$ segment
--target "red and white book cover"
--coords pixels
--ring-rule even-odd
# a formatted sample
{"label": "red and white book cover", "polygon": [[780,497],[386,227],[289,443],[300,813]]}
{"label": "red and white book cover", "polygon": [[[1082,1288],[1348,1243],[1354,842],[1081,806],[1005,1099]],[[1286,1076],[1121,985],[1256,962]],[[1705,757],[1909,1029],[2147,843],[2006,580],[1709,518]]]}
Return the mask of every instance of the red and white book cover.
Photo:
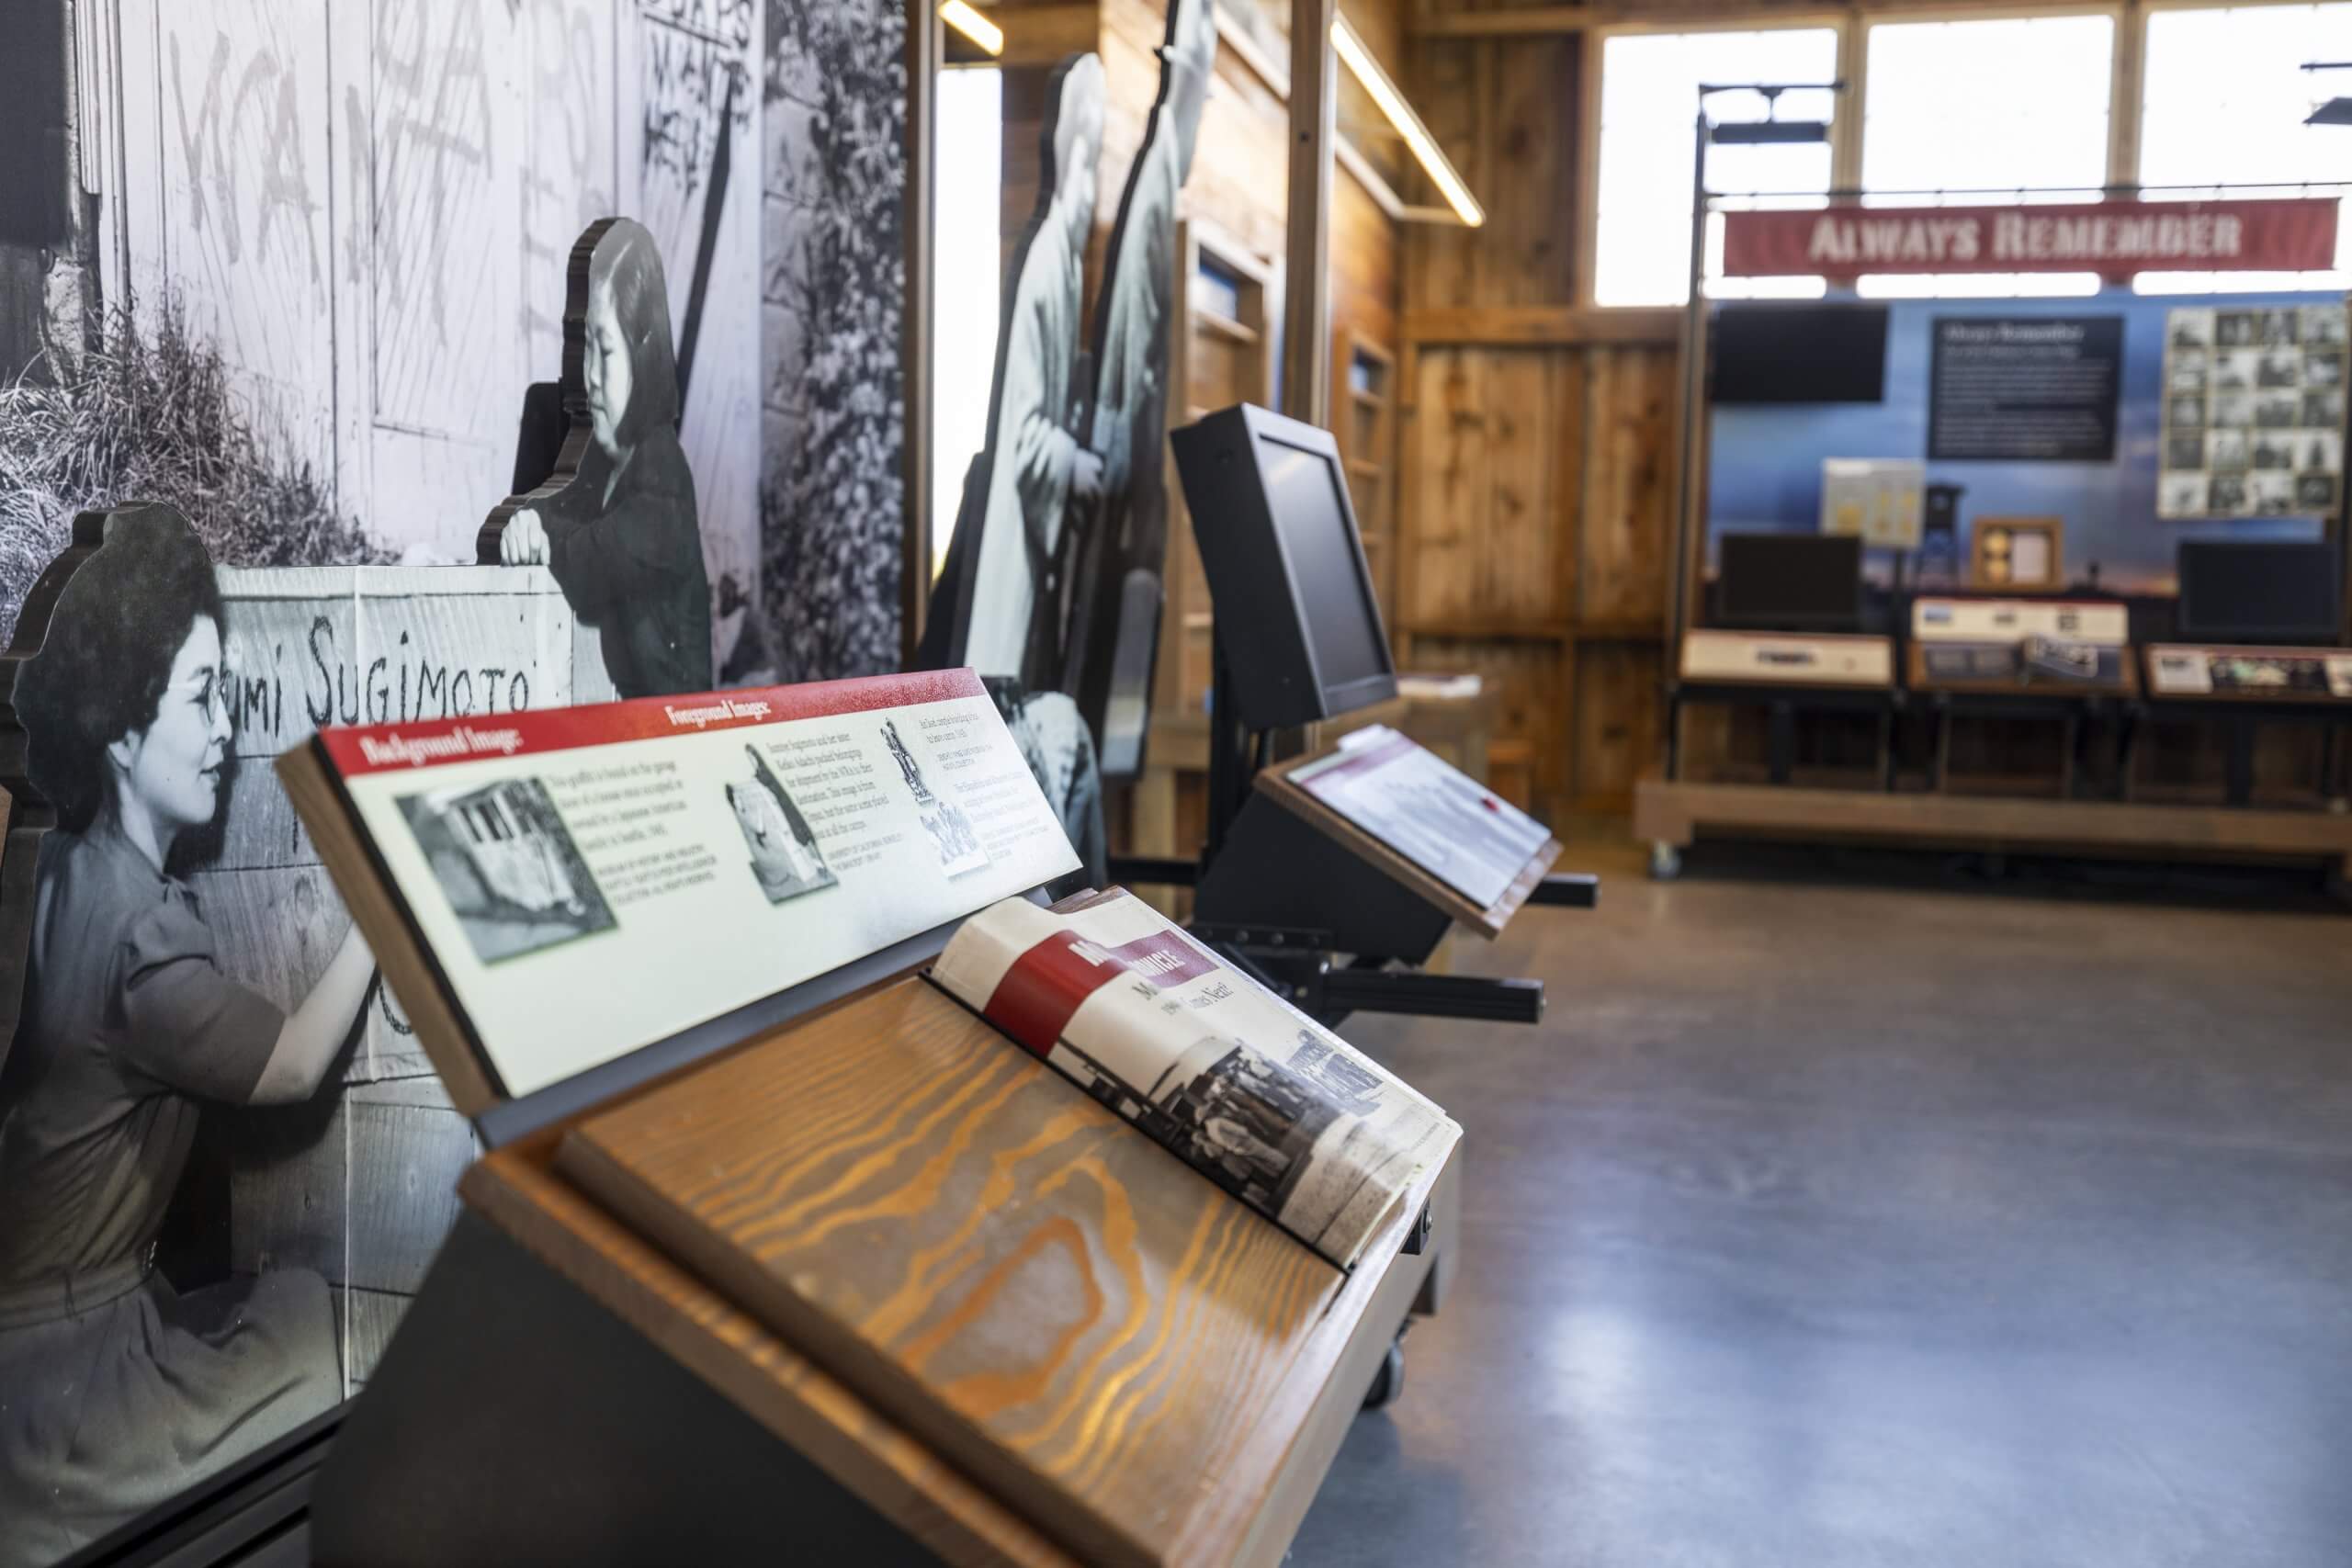
{"label": "red and white book cover", "polygon": [[1122,888],[1042,907],[1012,897],[967,920],[933,965],[933,979],[1139,1129],[1338,1267],[1351,1268],[1420,1174],[1442,1159],[1461,1133],[1442,1110]]}

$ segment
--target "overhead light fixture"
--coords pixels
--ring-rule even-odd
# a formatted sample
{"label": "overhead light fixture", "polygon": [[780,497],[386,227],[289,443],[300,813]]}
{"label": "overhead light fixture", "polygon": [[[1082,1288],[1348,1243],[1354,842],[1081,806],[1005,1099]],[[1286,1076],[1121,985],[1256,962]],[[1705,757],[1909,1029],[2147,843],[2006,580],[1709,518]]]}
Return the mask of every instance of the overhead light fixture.
{"label": "overhead light fixture", "polygon": [[[1765,99],[1766,116],[1762,120],[1739,120],[1710,123],[1707,139],[1716,145],[1762,145],[1823,143],[1830,141],[1830,126],[1826,120],[1783,120],[1777,118],[1778,97],[1791,86],[1776,84],[1738,85],[1708,85],[1701,86],[1702,100],[1717,93],[1756,92]],[[1842,89],[1842,82],[1827,84],[1825,90],[1835,92]]]}
{"label": "overhead light fixture", "polygon": [[1005,39],[1003,31],[967,0],[944,0],[937,10],[940,18],[991,57],[1002,54]]}
{"label": "overhead light fixture", "polygon": [[1335,16],[1330,34],[1335,51],[1408,147],[1464,225],[1476,228],[1483,224],[1485,212],[1424,124],[1343,16]]}
{"label": "overhead light fixture", "polygon": [[1717,145],[1752,145],[1826,142],[1831,130],[1826,121],[1787,121],[1770,119],[1760,121],[1734,121],[1719,123],[1712,127],[1711,139]]}
{"label": "overhead light fixture", "polygon": [[[2316,106],[2302,123],[2306,125],[2352,125],[2352,98],[2336,96]],[[2352,70],[2352,62],[2306,62],[2299,68],[2305,73]]]}

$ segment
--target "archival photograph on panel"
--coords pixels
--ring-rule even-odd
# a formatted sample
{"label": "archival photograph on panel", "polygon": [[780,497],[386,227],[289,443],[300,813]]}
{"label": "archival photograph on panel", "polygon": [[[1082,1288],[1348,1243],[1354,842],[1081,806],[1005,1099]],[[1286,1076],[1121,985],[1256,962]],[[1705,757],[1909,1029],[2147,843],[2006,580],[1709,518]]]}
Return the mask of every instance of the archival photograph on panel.
{"label": "archival photograph on panel", "polygon": [[1316,1141],[1338,1112],[1312,1082],[1238,1040],[1208,1036],[1186,1052],[1148,1095],[1157,1115],[1146,1122],[1146,1129],[1227,1190],[1272,1213],[1279,1213],[1307,1166]]}
{"label": "archival photograph on panel", "polygon": [[879,732],[889,753],[899,768],[902,783],[915,805],[922,825],[933,842],[944,872],[951,878],[987,866],[990,861],[969,818],[959,807],[934,793],[922,765],[893,720],[885,720]]}
{"label": "archival photograph on panel", "polygon": [[2173,351],[2206,349],[2215,343],[2215,311],[2209,308],[2185,308],[2173,310],[2168,313],[2167,345]]}
{"label": "archival photograph on panel", "polygon": [[770,903],[781,903],[837,884],[837,879],[827,864],[811,828],[791,795],[753,745],[744,745],[746,769],[725,785],[727,796],[748,851],[750,871]]}
{"label": "archival photograph on panel", "polygon": [[400,807],[477,956],[486,964],[502,962],[613,928],[616,921],[540,780],[520,779],[399,797]]}
{"label": "archival photograph on panel", "polygon": [[2207,511],[2208,478],[2202,471],[2167,474],[2160,478],[2158,509],[2160,515],[2168,518],[2199,517]]}

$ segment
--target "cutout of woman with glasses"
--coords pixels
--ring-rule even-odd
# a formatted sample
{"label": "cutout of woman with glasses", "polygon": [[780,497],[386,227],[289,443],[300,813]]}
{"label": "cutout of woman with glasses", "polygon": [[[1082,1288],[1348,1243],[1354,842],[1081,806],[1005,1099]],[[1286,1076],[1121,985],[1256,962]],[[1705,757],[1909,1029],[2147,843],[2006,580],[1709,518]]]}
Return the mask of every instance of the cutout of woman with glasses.
{"label": "cutout of woman with glasses", "polygon": [[373,962],[355,929],[290,1014],[221,973],[212,931],[175,859],[224,816],[231,772],[222,607],[207,550],[174,509],[146,504],[111,513],[103,547],[85,560],[59,598],[42,649],[21,667],[14,692],[32,784],[55,808],[58,825],[40,840],[22,1015],[0,1072],[0,1564],[47,1562],[334,1405],[342,1395],[329,1293],[317,1274],[288,1269],[180,1293],[153,1268],[157,1238],[186,1166],[202,1106],[287,1104],[316,1095],[353,1028],[371,978]]}

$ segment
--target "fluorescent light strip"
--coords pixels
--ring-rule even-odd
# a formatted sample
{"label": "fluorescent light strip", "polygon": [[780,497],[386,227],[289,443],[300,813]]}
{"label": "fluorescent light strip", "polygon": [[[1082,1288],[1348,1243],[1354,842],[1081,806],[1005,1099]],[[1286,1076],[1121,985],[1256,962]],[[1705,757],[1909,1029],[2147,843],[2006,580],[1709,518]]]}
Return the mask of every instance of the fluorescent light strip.
{"label": "fluorescent light strip", "polygon": [[[1407,144],[1464,226],[1476,227],[1483,223],[1485,213],[1421,120],[1344,17],[1335,15],[1330,35],[1336,51]],[[963,4],[963,0],[947,0],[950,5]]]}
{"label": "fluorescent light strip", "polygon": [[1001,55],[1004,47],[1005,37],[1002,30],[966,0],[944,0],[937,11],[942,20],[955,28],[992,57]]}

